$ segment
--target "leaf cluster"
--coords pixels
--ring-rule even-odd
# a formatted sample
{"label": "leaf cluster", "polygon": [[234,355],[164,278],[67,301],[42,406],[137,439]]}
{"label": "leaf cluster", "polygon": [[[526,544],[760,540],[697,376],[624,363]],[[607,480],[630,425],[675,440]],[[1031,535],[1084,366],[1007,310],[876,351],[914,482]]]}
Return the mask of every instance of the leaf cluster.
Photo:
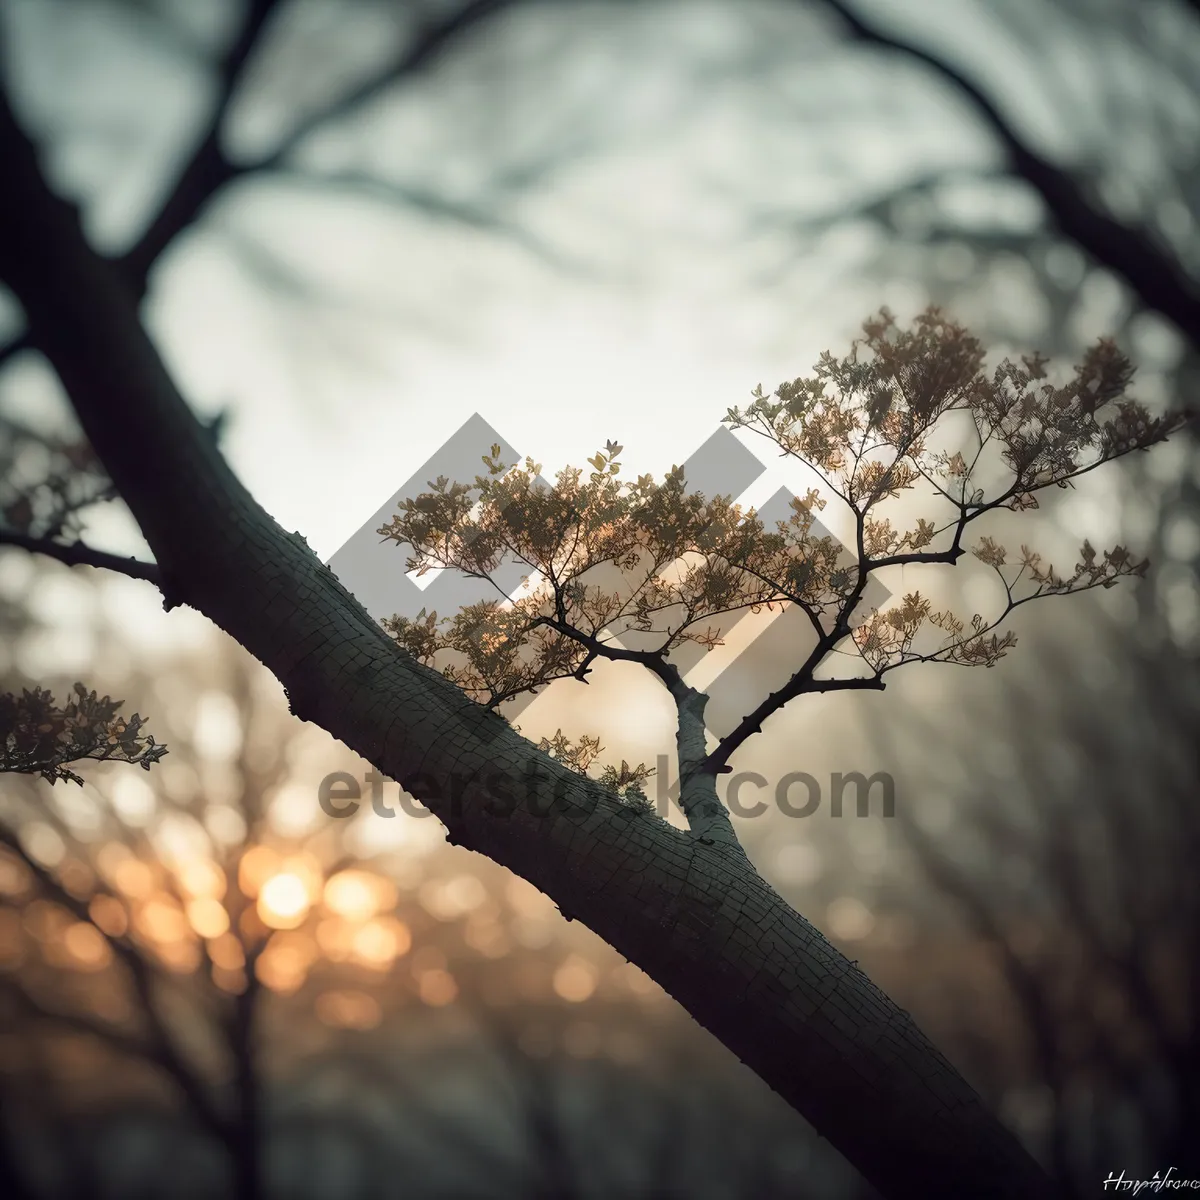
{"label": "leaf cluster", "polygon": [[[409,570],[452,569],[494,584],[496,595],[447,618],[423,610],[415,620],[394,616],[383,623],[401,646],[489,706],[569,676],[583,680],[596,657],[637,662],[655,672],[680,704],[688,691],[668,657],[687,642],[709,649],[721,644],[719,620],[728,614],[793,605],[807,616],[818,642],[786,687],[771,695],[733,734],[734,743],[759,729],[764,716],[802,692],[878,683],[885,672],[911,661],[993,666],[1017,640],[997,627],[1014,608],[1037,597],[1111,586],[1122,576],[1141,576],[1148,566],[1120,546],[1099,554],[1086,542],[1072,574],[1059,573],[1026,545],[1015,559],[990,536],[965,547],[967,526],[991,512],[1036,509],[1041,490],[1066,487],[1095,467],[1165,439],[1188,419],[1182,412],[1156,416],[1127,394],[1134,368],[1111,339],[1101,339],[1062,384],[1050,381],[1047,360],[1038,354],[985,371],[982,343],[934,307],[903,330],[885,308],[867,321],[845,357],[822,354],[811,376],[782,383],[770,397],[758,386],[747,409],[729,409],[725,423],[765,437],[784,454],[800,459],[818,481],[773,528],[726,496],[691,492],[678,465],[661,478],[621,476],[621,445],[611,440],[581,468],[565,467],[548,486],[534,460],[507,466],[494,445],[472,484],[439,477],[377,532],[410,549]],[[995,620],[938,611],[916,591],[883,611],[857,614],[871,572],[894,566],[957,562],[968,551],[998,575],[1008,602]],[[831,499],[839,499],[854,527],[849,550],[815,523]],[[817,679],[816,669],[834,653],[857,656],[869,676]],[[881,507],[907,495],[933,507],[898,529]],[[516,562],[525,568],[522,588],[511,597],[495,577],[502,565]]]}
{"label": "leaf cluster", "polygon": [[0,694],[0,770],[40,775],[51,783],[66,779],[82,785],[83,779],[65,766],[84,759],[113,760],[139,764],[147,770],[167,753],[167,748],[144,731],[145,720],[136,713],[127,720],[118,714],[123,701],[102,697],[76,682],[72,697],[61,707],[56,704],[50,692],[39,688],[23,690],[20,696],[10,693]]}
{"label": "leaf cluster", "polygon": [[[653,806],[646,794],[643,786],[656,771],[642,763],[633,766],[623,759],[618,766],[604,765],[596,778],[598,782],[619,797],[628,807],[641,812],[653,811]],[[588,769],[604,749],[598,737],[583,735],[574,742],[559,728],[551,738],[541,737],[537,743],[537,748],[581,775],[588,776]]]}
{"label": "leaf cluster", "polygon": [[472,605],[446,619],[424,610],[414,619],[394,615],[383,623],[400,645],[425,662],[450,651],[446,675],[478,698],[491,704],[571,675],[581,677],[596,656],[622,657],[614,649],[623,641],[638,640],[659,660],[688,641],[710,649],[722,642],[712,622],[724,614],[794,602],[822,612],[842,603],[855,578],[848,555],[833,537],[811,535],[814,511],[825,504],[815,493],[794,501],[792,515],[769,532],[752,508],[745,511],[728,497],[689,492],[682,469],[676,466],[659,482],[649,475],[622,479],[618,444],[611,442],[589,460],[592,472],[570,467],[558,473],[554,487],[539,484],[540,465],[530,460],[509,470],[498,461],[499,447],[483,460],[490,470],[469,485],[438,478],[427,493],[406,502],[379,535],[413,549],[407,567],[419,574],[438,566],[492,582],[502,563],[518,561],[527,569],[521,592],[510,599],[496,583],[497,598]]}
{"label": "leaf cluster", "polygon": [[[1162,441],[1190,419],[1185,412],[1156,416],[1127,394],[1134,368],[1110,338],[1097,341],[1061,386],[1048,380],[1048,360],[1039,354],[1002,362],[989,374],[983,370],[985,349],[966,329],[931,306],[903,330],[886,308],[867,321],[845,358],[823,353],[811,377],[782,383],[770,397],[757,387],[747,409],[730,409],[724,422],[765,436],[787,454],[802,460],[851,511],[859,543],[858,579],[883,566],[958,561],[967,525],[991,511],[1037,509],[1040,490],[1065,487],[1097,466]],[[949,612],[933,613],[917,594],[883,613],[873,612],[853,630],[853,645],[875,673],[914,660],[992,666],[1017,639],[976,613],[968,622]],[[1025,545],[1015,571],[1005,571],[1007,551],[985,535],[971,550],[975,557],[998,572],[1009,601],[1000,621],[1017,605],[1040,596],[1115,584],[1119,576],[1143,574],[1147,566],[1119,545],[1100,556],[1085,542],[1076,571],[1064,578]],[[943,508],[943,518],[919,516],[911,528],[898,531],[878,509],[883,503],[919,489]],[[915,654],[912,647],[922,629],[933,626],[948,635],[936,652]],[[956,428],[967,450],[939,448],[937,435]],[[999,466],[1001,483],[989,490],[985,483]]]}
{"label": "leaf cluster", "polygon": [[0,524],[15,532],[46,539],[77,538],[81,530],[81,512],[88,507],[116,496],[112,485],[88,442],[48,437],[9,418],[0,418]]}
{"label": "leaf cluster", "polygon": [[[782,383],[769,398],[759,385],[747,409],[730,408],[724,423],[764,434],[788,454],[802,459],[821,475],[828,488],[861,515],[923,481],[949,501],[972,510],[1001,507],[1017,510],[1038,506],[1034,493],[1049,486],[1062,486],[1102,463],[1161,441],[1185,422],[1187,414],[1173,413],[1157,417],[1126,394],[1134,373],[1132,364],[1111,339],[1099,339],[1061,387],[1048,381],[1046,358],[1037,353],[1016,363],[1005,358],[989,376],[983,369],[985,353],[979,340],[932,306],[916,317],[911,329],[900,329],[886,307],[867,321],[845,358],[823,353],[811,377]],[[962,414],[974,436],[971,457],[937,450],[930,443],[931,433],[951,414]],[[996,450],[1012,476],[1009,485],[989,501],[974,480],[989,447]],[[888,554],[929,544],[936,530],[930,527],[904,535],[875,533],[875,554]]]}

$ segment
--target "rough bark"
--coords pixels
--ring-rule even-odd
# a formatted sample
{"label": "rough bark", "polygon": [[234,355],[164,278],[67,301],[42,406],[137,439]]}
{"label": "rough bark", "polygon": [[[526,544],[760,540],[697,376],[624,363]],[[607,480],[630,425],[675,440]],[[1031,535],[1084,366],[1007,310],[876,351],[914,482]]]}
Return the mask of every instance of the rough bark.
{"label": "rough bark", "polygon": [[55,367],[88,436],[156,554],[166,605],[186,604],[205,614],[269,668],[285,686],[294,713],[325,728],[432,809],[447,824],[451,839],[514,870],[638,965],[797,1109],[887,1196],[1024,1198],[1050,1195],[1047,1178],[910,1018],[760,878],[738,848],[705,841],[628,809],[598,785],[560,766],[440,676],[399,651],[300,538],[281,529],[238,482],[182,399],[138,321],[135,301],[113,268],[88,249],[73,209],[48,191],[30,145],[4,103],[0,110],[0,156],[7,176],[0,194],[0,275],[24,305],[31,339]]}
{"label": "rough bark", "polygon": [[717,793],[715,773],[703,769],[707,754],[704,715],[708,697],[688,686],[677,676],[671,681],[671,692],[677,708],[677,731],[676,738],[680,777],[679,805],[685,816],[692,835],[740,851],[740,846],[727,809],[721,804]]}

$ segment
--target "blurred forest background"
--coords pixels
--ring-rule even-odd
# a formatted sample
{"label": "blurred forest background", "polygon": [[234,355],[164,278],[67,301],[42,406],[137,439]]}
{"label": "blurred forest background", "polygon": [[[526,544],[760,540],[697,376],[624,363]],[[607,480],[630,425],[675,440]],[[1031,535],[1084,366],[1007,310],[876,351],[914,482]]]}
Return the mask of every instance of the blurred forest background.
{"label": "blurred forest background", "polygon": [[[4,82],[57,187],[78,200],[89,237],[120,264],[175,375],[256,497],[326,558],[475,410],[551,473],[616,436],[634,473],[679,463],[753,387],[805,374],[823,348],[841,353],[863,317],[885,303],[905,322],[928,301],[942,304],[1001,354],[1040,350],[1067,361],[1111,333],[1137,362],[1139,399],[1195,405],[1200,369],[1200,6],[1183,0],[670,2],[467,0],[4,0]],[[315,799],[322,776],[370,769],[321,731],[292,718],[276,681],[194,612],[162,613],[151,588],[0,548],[0,692],[83,681],[143,714],[171,753],[151,771],[85,763],[85,786],[0,777],[0,1190],[21,1197],[865,1197],[871,1194],[841,1159],[646,978],[528,885],[445,839],[428,817],[328,819]],[[896,818],[764,815],[739,827],[758,869],[907,1009],[1056,1175],[1067,1195],[1093,1195],[1109,1171],[1200,1173],[1200,821],[1195,731],[1200,721],[1200,456],[1189,436],[1090,477],[1022,521],[1022,539],[1069,567],[1083,537],[1151,556],[1147,581],[1022,611],[1018,647],[994,670],[901,672],[883,696],[848,692],[778,718],[737,764],[762,773],[889,770],[897,782]],[[93,545],[145,553],[127,512],[102,500],[53,374],[24,344],[18,308],[0,293],[0,508],[5,528],[46,533],[66,496]],[[608,759],[654,760],[669,742],[659,699],[614,670],[592,687],[557,685],[521,715],[526,734],[599,733]],[[787,479],[772,470],[746,501],[760,503]]]}

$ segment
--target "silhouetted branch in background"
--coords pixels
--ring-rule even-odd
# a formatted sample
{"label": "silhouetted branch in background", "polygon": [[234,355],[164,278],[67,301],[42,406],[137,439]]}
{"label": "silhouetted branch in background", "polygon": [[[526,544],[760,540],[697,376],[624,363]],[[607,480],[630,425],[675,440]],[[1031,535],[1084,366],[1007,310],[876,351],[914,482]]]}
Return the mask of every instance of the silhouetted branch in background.
{"label": "silhouetted branch in background", "polygon": [[[1200,1111],[1197,1065],[1200,1061],[1200,977],[1194,955],[1200,940],[1200,887],[1194,866],[1200,850],[1200,813],[1195,802],[1200,761],[1164,735],[1194,726],[1200,707],[1196,662],[1184,655],[1122,650],[1113,630],[1098,622],[1092,642],[1117,670],[1113,688],[1072,699],[1057,693],[1065,674],[1065,654],[1057,647],[1042,652],[1048,682],[1012,688],[1008,743],[1024,749],[1014,761],[1011,788],[993,791],[962,749],[955,752],[973,783],[953,791],[957,818],[947,831],[936,836],[923,827],[919,812],[898,812],[898,829],[926,879],[993,951],[1032,1052],[1031,1072],[1051,1093],[1047,1133],[1054,1172],[1063,1187],[1085,1196],[1106,1149],[1105,1115],[1123,1102],[1138,1105],[1140,1146],[1149,1159],[1194,1164],[1189,1141]],[[947,731],[925,724],[910,710],[904,732],[878,727],[884,741],[925,751],[946,744]],[[1146,1090],[1167,1084],[1168,1110],[1147,1109]],[[1033,881],[1015,890],[1005,873],[1018,864]],[[1090,1089],[1098,1100],[1095,1111],[1079,1109],[1080,1094]],[[965,859],[963,837],[979,847],[974,858]],[[1045,732],[1038,739],[1024,730],[1032,722]]]}
{"label": "silhouetted branch in background", "polygon": [[855,7],[840,0],[822,0],[844,23],[853,39],[903,56],[927,68],[953,86],[966,99],[1003,148],[1013,172],[1035,189],[1060,232],[1083,248],[1092,258],[1115,273],[1133,290],[1144,305],[1170,319],[1193,344],[1200,346],[1200,302],[1196,281],[1190,278],[1175,257],[1165,251],[1149,232],[1124,225],[1097,206],[1073,177],[1033,150],[985,90],[943,57],[899,35],[889,33],[859,15]]}

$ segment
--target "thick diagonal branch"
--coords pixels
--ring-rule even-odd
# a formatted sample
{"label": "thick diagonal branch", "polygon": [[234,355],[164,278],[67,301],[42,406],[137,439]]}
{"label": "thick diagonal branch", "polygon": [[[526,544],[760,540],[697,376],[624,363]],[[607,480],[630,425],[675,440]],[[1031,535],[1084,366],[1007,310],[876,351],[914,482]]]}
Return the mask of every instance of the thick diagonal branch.
{"label": "thick diagonal branch", "polygon": [[179,597],[233,636],[282,681],[295,713],[320,725],[441,816],[459,841],[517,872],[638,965],[791,1103],[886,1195],[985,1200],[1049,1199],[1046,1177],[912,1020],[760,878],[743,856],[631,810],[603,788],[543,754],[439,674],[399,650],[299,537],[282,530],[241,485],[182,399],[138,320],[136,301],[112,268],[87,247],[72,209],[51,194],[6,103],[0,102],[0,156],[7,168],[0,199],[0,275],[25,307],[33,342],[54,366],[88,436]]}

